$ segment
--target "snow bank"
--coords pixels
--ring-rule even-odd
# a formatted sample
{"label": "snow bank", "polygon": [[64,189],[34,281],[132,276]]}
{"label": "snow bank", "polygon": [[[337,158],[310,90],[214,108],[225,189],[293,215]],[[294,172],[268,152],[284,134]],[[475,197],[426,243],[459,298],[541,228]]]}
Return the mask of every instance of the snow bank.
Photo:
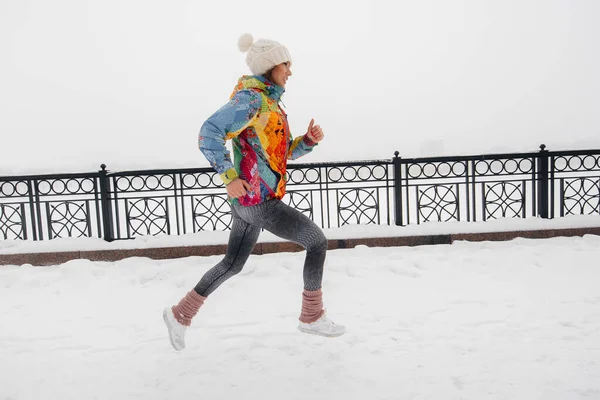
{"label": "snow bank", "polygon": [[159,261],[136,257],[112,263],[77,260],[51,268],[0,267],[0,398],[8,400],[45,399],[181,399],[185,398],[285,400],[328,399],[520,399],[571,400],[600,398],[600,295],[597,288],[600,281],[600,237],[591,235],[585,237],[456,244],[419,247],[373,248],[361,247],[328,252],[324,284],[325,304],[331,317],[348,327],[348,334],[334,340],[301,334],[296,329],[302,283],[303,252],[251,256],[244,270],[213,293],[188,331],[188,349],[178,354],[169,345],[161,313],[162,308],[179,300],[220,257],[216,256]]}

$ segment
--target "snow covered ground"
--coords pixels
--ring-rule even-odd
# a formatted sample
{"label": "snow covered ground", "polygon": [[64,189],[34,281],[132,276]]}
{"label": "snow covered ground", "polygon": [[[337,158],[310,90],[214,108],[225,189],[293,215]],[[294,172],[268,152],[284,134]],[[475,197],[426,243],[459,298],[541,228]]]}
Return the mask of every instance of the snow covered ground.
{"label": "snow covered ground", "polygon": [[305,335],[295,330],[300,303],[302,252],[251,256],[244,271],[213,293],[188,332],[188,348],[179,354],[170,347],[160,313],[164,306],[178,301],[220,257],[216,256],[159,261],[136,257],[112,263],[79,260],[52,267],[0,267],[0,400],[51,399],[303,399],[600,399],[600,265],[600,236],[474,243],[456,242],[452,245],[387,248],[359,248],[329,251],[324,282],[325,304],[332,319],[347,326],[348,334],[333,340]]}

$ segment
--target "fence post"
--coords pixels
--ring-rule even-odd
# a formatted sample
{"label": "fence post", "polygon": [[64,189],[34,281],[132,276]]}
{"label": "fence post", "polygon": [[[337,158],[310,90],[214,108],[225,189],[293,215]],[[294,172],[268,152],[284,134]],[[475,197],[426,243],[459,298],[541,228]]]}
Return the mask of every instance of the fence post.
{"label": "fence post", "polygon": [[105,241],[110,242],[114,240],[114,236],[112,218],[112,208],[110,202],[110,187],[105,164],[102,164],[99,173],[100,191],[101,201],[102,217],[104,237],[103,237]]}
{"label": "fence post", "polygon": [[545,145],[541,143],[540,148],[540,154],[537,161],[537,186],[538,208],[538,216],[547,219],[549,215],[548,209],[549,201],[549,167],[548,152]]}
{"label": "fence post", "polygon": [[402,205],[402,187],[401,164],[401,157],[399,157],[399,152],[395,151],[393,160],[393,164],[394,194],[394,203],[395,221],[395,225],[399,226],[403,226]]}

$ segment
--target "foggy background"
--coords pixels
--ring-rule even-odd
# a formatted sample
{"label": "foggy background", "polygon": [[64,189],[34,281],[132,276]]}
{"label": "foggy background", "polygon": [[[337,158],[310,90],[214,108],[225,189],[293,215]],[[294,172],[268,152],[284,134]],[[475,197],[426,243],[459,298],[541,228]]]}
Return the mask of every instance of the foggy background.
{"label": "foggy background", "polygon": [[522,151],[536,151],[542,142],[551,150],[600,148],[600,45],[600,2],[592,0],[424,1],[282,1],[278,2],[154,0],[0,0],[0,174],[95,171],[105,162],[110,170],[208,166],[197,146],[197,133],[204,120],[227,101],[240,75],[250,73],[236,44],[241,33],[276,40],[287,46],[293,58],[292,72],[283,101],[294,137],[304,133],[311,117],[323,127],[326,138],[313,153],[303,158],[304,162],[391,158],[396,149],[404,157]]}

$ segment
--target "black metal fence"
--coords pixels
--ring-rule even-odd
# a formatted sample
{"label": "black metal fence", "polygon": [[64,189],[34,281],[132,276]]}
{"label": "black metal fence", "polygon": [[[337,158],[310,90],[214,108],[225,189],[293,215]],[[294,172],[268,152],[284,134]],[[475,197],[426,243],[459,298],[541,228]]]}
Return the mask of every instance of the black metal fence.
{"label": "black metal fence", "polygon": [[[324,228],[338,227],[350,224],[419,224],[431,221],[482,221],[501,218],[554,217],[577,214],[600,214],[600,150],[549,152],[542,144],[540,152],[470,156],[404,159],[396,153],[393,159],[357,162],[294,164],[288,165],[288,194],[283,200],[300,210]],[[43,240],[64,237],[99,237],[109,241],[149,235],[177,235],[201,231],[229,230],[231,217],[225,189],[218,176],[211,168],[109,172],[103,164],[97,173],[0,177],[0,239],[23,239]]]}

